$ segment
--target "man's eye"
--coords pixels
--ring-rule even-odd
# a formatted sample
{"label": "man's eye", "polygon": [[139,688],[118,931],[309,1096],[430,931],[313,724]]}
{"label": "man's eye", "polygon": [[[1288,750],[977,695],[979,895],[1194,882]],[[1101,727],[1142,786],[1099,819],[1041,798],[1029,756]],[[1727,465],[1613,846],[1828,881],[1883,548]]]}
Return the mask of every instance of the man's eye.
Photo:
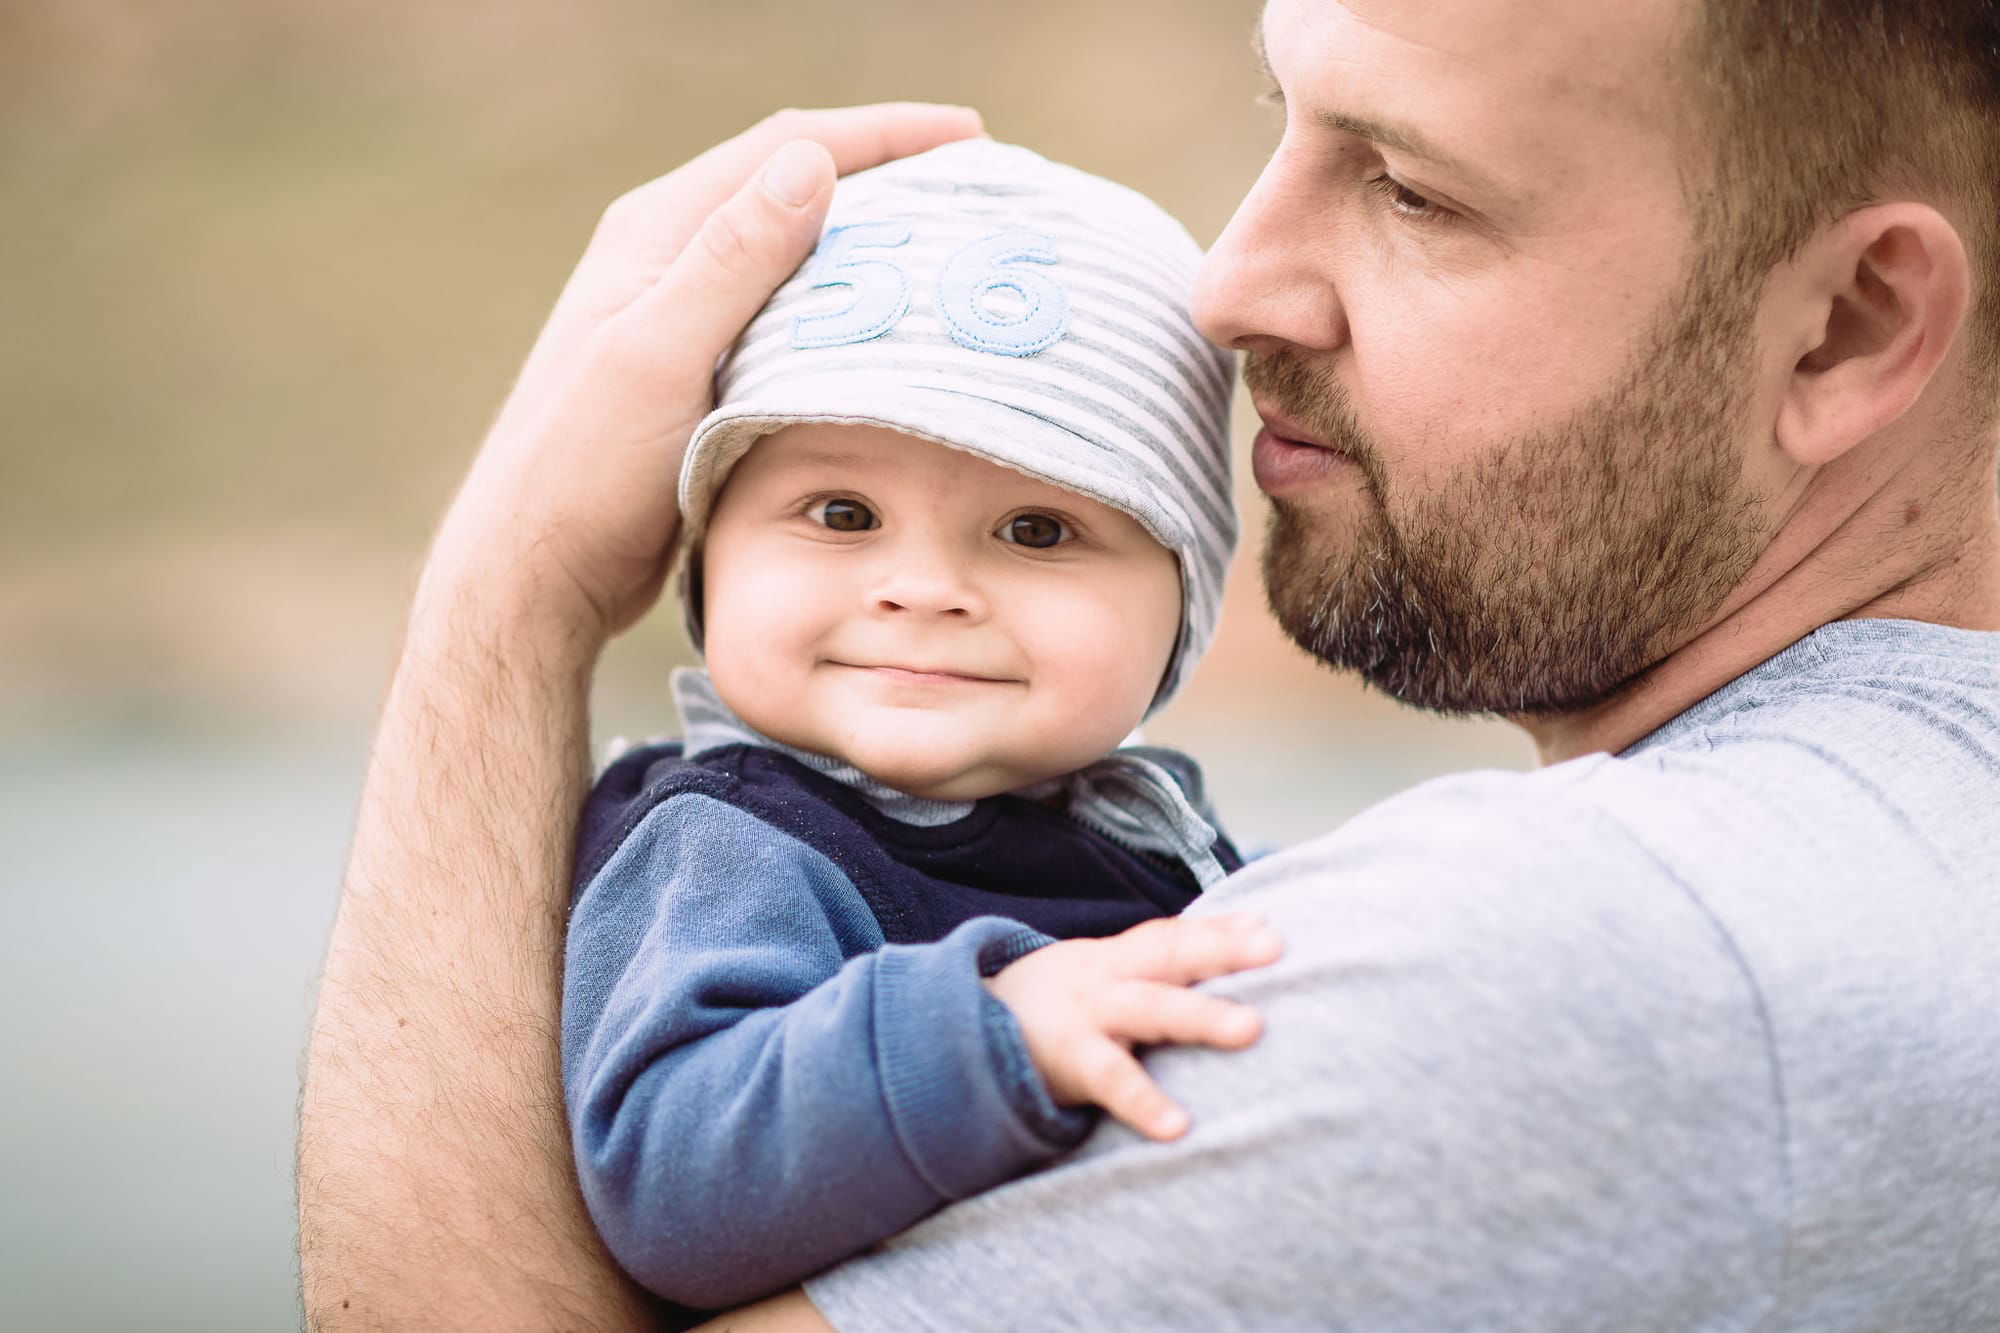
{"label": "man's eye", "polygon": [[1385,175],[1371,181],[1369,186],[1382,196],[1392,210],[1415,221],[1428,222],[1442,222],[1451,220],[1455,215],[1448,209],[1411,189],[1392,177]]}
{"label": "man's eye", "polygon": [[1037,513],[1027,513],[1015,516],[1004,523],[1000,534],[1005,541],[1026,547],[1044,549],[1059,544],[1068,534],[1062,522],[1053,516]]}
{"label": "man's eye", "polygon": [[845,499],[830,499],[815,505],[808,513],[812,519],[830,530],[842,532],[861,532],[879,527],[879,521],[873,511],[861,502]]}

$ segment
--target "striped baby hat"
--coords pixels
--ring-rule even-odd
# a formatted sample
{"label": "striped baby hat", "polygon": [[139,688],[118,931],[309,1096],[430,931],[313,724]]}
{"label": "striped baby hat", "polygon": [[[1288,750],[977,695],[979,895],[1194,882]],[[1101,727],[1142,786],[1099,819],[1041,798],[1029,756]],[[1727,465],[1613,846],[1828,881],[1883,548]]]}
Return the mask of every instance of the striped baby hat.
{"label": "striped baby hat", "polygon": [[[759,313],[717,369],[716,408],[696,427],[680,477],[680,507],[697,551],[710,508],[731,467],[759,438],[796,421],[879,425],[969,452],[1125,511],[1179,558],[1184,620],[1153,709],[1174,694],[1213,637],[1237,526],[1231,495],[1228,425],[1233,359],[1200,337],[1188,306],[1202,251],[1179,223],[1138,193],[1015,146],[970,139],[855,174],[837,182],[824,233],[815,252]],[[698,609],[683,577],[683,603],[698,645]]]}

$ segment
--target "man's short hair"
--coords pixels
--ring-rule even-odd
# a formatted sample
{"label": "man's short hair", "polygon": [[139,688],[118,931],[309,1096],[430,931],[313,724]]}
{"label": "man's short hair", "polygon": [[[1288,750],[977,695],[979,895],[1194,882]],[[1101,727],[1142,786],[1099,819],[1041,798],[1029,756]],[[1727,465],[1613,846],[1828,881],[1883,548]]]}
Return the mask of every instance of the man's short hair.
{"label": "man's short hair", "polygon": [[2000,168],[2000,7],[1987,0],[1696,0],[1691,67],[1698,80],[1697,132],[1715,185],[1694,178],[1698,233],[1749,291],[1759,290],[1767,273],[1795,253],[1816,229],[1856,208],[1899,196],[1928,200],[1950,210],[1966,244],[1975,282],[1968,333],[1975,380],[1990,380],[2000,367]]}

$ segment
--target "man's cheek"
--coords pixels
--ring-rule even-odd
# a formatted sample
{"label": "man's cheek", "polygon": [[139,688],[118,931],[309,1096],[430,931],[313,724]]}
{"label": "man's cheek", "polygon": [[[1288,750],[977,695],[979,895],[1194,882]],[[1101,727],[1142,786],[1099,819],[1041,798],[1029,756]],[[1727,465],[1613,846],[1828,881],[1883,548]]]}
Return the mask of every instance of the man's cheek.
{"label": "man's cheek", "polygon": [[1548,291],[1520,291],[1501,283],[1467,283],[1403,288],[1397,301],[1384,300],[1374,334],[1365,345],[1356,336],[1357,362],[1381,384],[1383,393],[1409,405],[1410,414],[1426,418],[1426,425],[1445,418],[1466,426],[1506,430],[1502,416],[1511,406],[1535,402],[1590,375],[1605,353],[1580,327],[1573,312],[1587,304],[1579,299],[1558,300]]}

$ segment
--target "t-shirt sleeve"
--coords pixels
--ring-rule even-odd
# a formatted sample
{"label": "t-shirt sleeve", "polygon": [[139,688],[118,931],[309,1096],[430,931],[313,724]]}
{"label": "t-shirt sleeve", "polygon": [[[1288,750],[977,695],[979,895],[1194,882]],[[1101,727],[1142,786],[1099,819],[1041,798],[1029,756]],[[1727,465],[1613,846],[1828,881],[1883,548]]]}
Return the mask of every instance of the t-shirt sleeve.
{"label": "t-shirt sleeve", "polygon": [[580,1182],[593,1219],[615,1258],[649,1289],[683,1306],[718,1307],[769,1293],[905,1227],[938,1207],[1048,1161],[1080,1139],[1090,1118],[1055,1107],[1028,1060],[1016,1024],[981,979],[1048,938],[1002,917],[977,917],[934,944],[888,945],[855,887],[827,857],[733,807],[703,795],[681,794],[654,809],[581,893],[571,919],[566,959],[563,1046],[564,1085]]}
{"label": "t-shirt sleeve", "polygon": [[809,1281],[806,1293],[838,1329],[1291,1329],[1665,1330],[1747,1328],[1781,1280],[1786,1192],[1783,1118],[1761,1006],[1729,942],[1691,893],[1551,770],[1535,775],[1476,775],[1419,788],[1327,837],[1263,860],[1204,897],[1191,911],[1260,910],[1285,936],[1288,951],[1277,964],[1204,987],[1254,1003],[1266,1018],[1261,1041],[1241,1053],[1171,1046],[1147,1055],[1148,1070],[1194,1117],[1182,1141],[1155,1145],[1108,1121],[1065,1163],[940,1214],[874,1252]]}

